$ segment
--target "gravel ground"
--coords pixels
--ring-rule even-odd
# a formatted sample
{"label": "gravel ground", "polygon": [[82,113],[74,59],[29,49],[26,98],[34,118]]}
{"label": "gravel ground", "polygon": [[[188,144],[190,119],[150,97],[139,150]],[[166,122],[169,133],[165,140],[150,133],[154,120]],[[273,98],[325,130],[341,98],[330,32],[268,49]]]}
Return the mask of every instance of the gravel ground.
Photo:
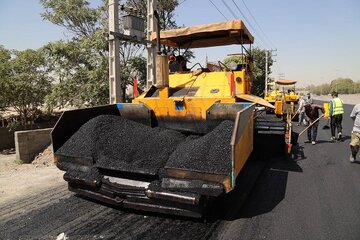
{"label": "gravel ground", "polygon": [[[26,198],[33,195],[36,195],[50,188],[66,186],[66,182],[62,179],[63,172],[58,169],[54,164],[51,146],[50,146],[37,156],[31,164],[19,164],[15,161],[16,157],[14,153],[6,155],[2,154],[0,156],[0,209],[2,204],[7,203],[10,201]],[[25,208],[23,211],[27,211]]]}

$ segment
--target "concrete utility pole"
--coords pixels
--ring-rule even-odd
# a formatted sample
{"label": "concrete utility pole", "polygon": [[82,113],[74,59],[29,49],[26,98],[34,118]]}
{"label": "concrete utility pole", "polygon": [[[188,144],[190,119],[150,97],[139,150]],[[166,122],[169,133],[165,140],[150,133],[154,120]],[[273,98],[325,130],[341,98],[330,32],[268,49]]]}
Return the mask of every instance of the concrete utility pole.
{"label": "concrete utility pole", "polygon": [[[152,44],[148,43],[147,46],[147,88],[156,83],[156,69],[155,65],[156,61],[156,49]],[[157,26],[154,15],[154,12],[157,8],[157,0],[147,0],[147,40],[151,42],[151,34],[156,32],[157,30]]]}
{"label": "concrete utility pole", "polygon": [[265,96],[267,96],[268,88],[268,50],[265,50],[265,61],[266,59],[265,66]]}
{"label": "concrete utility pole", "polygon": [[121,88],[120,70],[119,65],[120,67],[120,58],[119,54],[120,42],[119,38],[115,37],[114,35],[110,34],[110,32],[119,32],[119,15],[118,0],[109,0],[109,56],[109,100],[110,104],[121,102],[123,98],[123,92]]}
{"label": "concrete utility pole", "polygon": [[265,50],[265,96],[267,95],[268,89],[268,58],[270,52],[271,56],[273,56],[272,53],[273,51],[277,51],[277,49],[272,49],[268,50]]}

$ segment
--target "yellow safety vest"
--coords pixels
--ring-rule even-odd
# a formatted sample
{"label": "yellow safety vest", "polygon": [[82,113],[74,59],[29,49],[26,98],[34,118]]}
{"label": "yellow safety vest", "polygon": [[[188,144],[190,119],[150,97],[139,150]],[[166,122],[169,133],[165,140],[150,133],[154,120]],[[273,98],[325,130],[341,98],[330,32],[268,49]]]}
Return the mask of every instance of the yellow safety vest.
{"label": "yellow safety vest", "polygon": [[342,101],[338,98],[334,98],[332,101],[332,113],[333,117],[335,115],[343,114],[344,112],[343,105]]}

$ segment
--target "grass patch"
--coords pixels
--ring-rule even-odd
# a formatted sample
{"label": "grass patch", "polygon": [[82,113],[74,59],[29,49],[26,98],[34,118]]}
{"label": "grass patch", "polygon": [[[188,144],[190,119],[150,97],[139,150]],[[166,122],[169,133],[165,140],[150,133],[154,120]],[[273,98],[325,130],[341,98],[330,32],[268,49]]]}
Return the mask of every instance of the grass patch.
{"label": "grass patch", "polygon": [[25,163],[21,160],[15,160],[14,162],[18,165],[24,164]]}

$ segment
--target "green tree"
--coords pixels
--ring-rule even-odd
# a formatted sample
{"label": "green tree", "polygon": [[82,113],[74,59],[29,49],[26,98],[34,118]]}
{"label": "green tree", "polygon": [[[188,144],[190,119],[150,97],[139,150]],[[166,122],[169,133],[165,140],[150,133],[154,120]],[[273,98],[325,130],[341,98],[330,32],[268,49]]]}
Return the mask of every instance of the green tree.
{"label": "green tree", "polygon": [[341,94],[347,94],[360,93],[360,81],[354,82],[352,79],[348,78],[338,78],[333,80],[332,80],[330,84],[327,83],[315,86],[316,85],[311,85],[307,87],[307,90],[314,93],[319,94],[328,94],[334,91],[335,91]]}
{"label": "green tree", "polygon": [[355,85],[353,80],[348,78],[336,78],[338,79],[333,80],[330,85],[331,87],[331,91],[335,91],[341,94],[347,94],[354,93],[354,85]]}
{"label": "green tree", "polygon": [[67,104],[74,105],[81,105],[85,104],[93,106],[93,105],[104,104],[108,102],[108,78],[107,43],[104,37],[105,30],[103,26],[104,18],[103,14],[104,6],[102,5],[94,9],[89,7],[89,3],[83,0],[39,0],[44,8],[43,18],[57,25],[65,28],[71,36],[71,40],[63,40],[51,43],[44,47],[48,60],[52,65],[52,72],[58,82],[54,84],[53,91],[45,98],[50,108],[55,106]]}
{"label": "green tree", "polygon": [[[11,52],[3,47],[4,46],[0,45],[0,89],[5,89],[7,86],[8,79],[11,74],[10,62],[11,56]],[[0,111],[4,111],[6,109],[7,105],[7,101],[4,94],[0,94]]]}
{"label": "green tree", "polygon": [[[108,69],[108,40],[104,37],[107,33],[108,23],[108,5],[106,0],[103,1],[101,5],[94,9],[90,7],[88,2],[83,0],[42,0],[40,1],[44,8],[43,18],[57,25],[64,27],[70,34],[72,38],[66,41],[60,41],[52,43],[45,47],[48,56],[53,65],[53,70],[58,82],[54,87],[52,93],[46,98],[50,106],[67,104],[76,105],[89,105],[91,106],[108,103],[109,96]],[[120,49],[121,88],[124,94],[130,79],[129,75],[132,70],[129,60],[138,55],[142,47],[137,45],[126,43],[122,43]]]}
{"label": "green tree", "polygon": [[313,86],[312,91],[310,91],[318,95],[326,95],[330,93],[331,91],[331,89],[330,84],[329,84],[325,83],[327,84],[322,84],[317,86]]}
{"label": "green tree", "polygon": [[[266,54],[266,50],[265,50],[258,48],[254,48],[251,53],[253,58],[254,65],[253,66],[253,76],[252,93],[258,96],[263,96],[265,87],[265,72]],[[268,53],[268,67],[267,74],[270,75],[271,73],[271,67],[273,64],[273,60],[270,53],[269,55]]]}
{"label": "green tree", "polygon": [[39,108],[44,102],[44,98],[51,88],[51,79],[48,75],[47,63],[42,50],[36,50],[29,49],[22,51],[11,51],[11,58],[9,58],[9,52],[5,53],[5,60],[7,60],[5,64],[10,68],[4,71],[8,73],[4,78],[2,74],[1,81],[2,92],[1,100],[3,107],[12,107],[19,114],[22,124],[25,124],[28,120],[33,121],[40,112]]}
{"label": "green tree", "polygon": [[237,64],[242,64],[246,62],[243,56],[239,55],[231,55],[233,56],[229,56],[224,59],[224,64],[228,67],[230,67],[230,65],[233,61],[234,62]]}
{"label": "green tree", "polygon": [[132,58],[129,62],[130,62],[130,69],[133,69],[133,71],[136,71],[138,80],[139,84],[145,86],[146,84],[146,58],[142,56]]}

